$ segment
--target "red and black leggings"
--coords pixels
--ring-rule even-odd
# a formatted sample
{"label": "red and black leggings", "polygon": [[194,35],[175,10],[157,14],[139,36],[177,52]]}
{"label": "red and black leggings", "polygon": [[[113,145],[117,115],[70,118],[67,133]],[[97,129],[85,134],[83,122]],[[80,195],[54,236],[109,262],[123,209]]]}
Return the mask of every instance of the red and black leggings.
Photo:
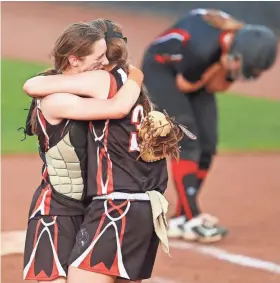
{"label": "red and black leggings", "polygon": [[212,155],[202,153],[201,159],[199,163],[194,162],[196,161],[181,159],[178,163],[176,160],[172,160],[172,171],[176,188],[178,194],[178,198],[176,208],[176,212],[175,216],[185,215],[188,220],[200,214],[200,210],[197,198],[202,184],[206,177],[210,168],[212,160]]}

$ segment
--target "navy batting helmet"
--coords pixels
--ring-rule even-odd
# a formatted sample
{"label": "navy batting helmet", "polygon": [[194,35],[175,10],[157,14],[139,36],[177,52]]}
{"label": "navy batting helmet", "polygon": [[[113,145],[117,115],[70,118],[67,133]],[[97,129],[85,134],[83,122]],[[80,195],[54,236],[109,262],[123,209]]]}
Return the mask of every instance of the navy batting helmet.
{"label": "navy batting helmet", "polygon": [[257,25],[247,25],[237,32],[232,43],[231,47],[229,51],[229,56],[235,58],[239,56],[242,62],[242,76],[248,79],[257,77],[260,71],[268,70],[272,66],[276,59],[277,53],[277,38],[273,31],[265,26]]}

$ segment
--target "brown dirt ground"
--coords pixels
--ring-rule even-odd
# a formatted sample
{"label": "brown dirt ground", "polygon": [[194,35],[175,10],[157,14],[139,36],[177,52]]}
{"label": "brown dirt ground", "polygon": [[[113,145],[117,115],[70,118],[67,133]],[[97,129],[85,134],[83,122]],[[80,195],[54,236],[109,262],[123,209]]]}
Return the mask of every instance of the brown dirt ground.
{"label": "brown dirt ground", "polygon": [[[222,223],[226,224],[230,231],[229,237],[216,246],[233,253],[237,253],[270,261],[280,264],[279,243],[280,228],[275,223],[275,219],[279,216],[278,201],[280,197],[279,185],[280,181],[279,169],[280,163],[280,154],[247,154],[243,155],[231,154],[222,154],[217,156],[211,173],[205,184],[200,200],[203,207],[206,211],[218,216]],[[135,64],[139,63],[144,48],[154,36],[169,24],[170,20],[164,18],[148,16],[122,12],[113,13],[100,9],[85,9],[78,7],[56,5],[49,3],[13,2],[3,2],[2,7],[2,54],[6,57],[48,62],[47,57],[53,43],[65,26],[76,21],[85,21],[99,17],[108,18],[119,22],[124,25],[126,35],[131,38],[130,45]],[[233,283],[237,282],[256,283],[273,283],[280,282],[279,275],[250,268],[243,267],[201,255],[191,251],[172,249],[172,259],[159,252],[154,274],[158,277],[163,277],[182,283]],[[26,218],[31,197],[40,180],[40,160],[36,155],[2,156],[2,231],[26,229]],[[278,91],[279,83],[276,78],[277,70],[280,66],[279,58],[276,67],[255,84],[235,86],[237,89],[249,94],[280,98]],[[2,257],[2,283],[17,283],[22,282],[21,277],[22,255],[11,255]],[[171,185],[167,195],[171,201],[171,212],[174,208],[173,201],[177,198]],[[137,37],[132,35],[137,26]]]}

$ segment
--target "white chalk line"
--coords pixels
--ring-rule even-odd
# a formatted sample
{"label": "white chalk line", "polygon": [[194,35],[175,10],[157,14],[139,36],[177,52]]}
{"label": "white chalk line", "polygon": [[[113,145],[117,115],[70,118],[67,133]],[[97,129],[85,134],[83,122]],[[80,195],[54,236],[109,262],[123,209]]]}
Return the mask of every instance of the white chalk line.
{"label": "white chalk line", "polygon": [[[280,274],[280,264],[274,263],[276,262],[262,260],[260,259],[229,252],[223,249],[210,246],[205,246],[198,244],[189,243],[181,241],[175,241],[173,240],[169,243],[171,248],[183,250],[191,250],[199,254],[209,256],[219,260],[229,262],[240,266],[258,269],[276,274]],[[1,256],[13,254],[22,254],[24,250],[24,246],[26,231],[6,231],[1,233]],[[154,277],[149,283],[179,283],[172,280],[167,279],[159,277]]]}
{"label": "white chalk line", "polygon": [[220,260],[229,262],[233,264],[240,265],[240,266],[253,268],[277,274],[280,274],[280,265],[276,263],[269,261],[262,260],[260,259],[233,253],[227,251],[223,249],[209,246],[204,246],[197,244],[188,243],[180,241],[170,241],[170,247],[182,250],[191,250],[197,253],[209,256]]}
{"label": "white chalk line", "polygon": [[6,232],[1,232],[1,256],[3,256],[11,254],[22,254],[24,250],[24,246],[25,242],[26,231],[4,231]]}

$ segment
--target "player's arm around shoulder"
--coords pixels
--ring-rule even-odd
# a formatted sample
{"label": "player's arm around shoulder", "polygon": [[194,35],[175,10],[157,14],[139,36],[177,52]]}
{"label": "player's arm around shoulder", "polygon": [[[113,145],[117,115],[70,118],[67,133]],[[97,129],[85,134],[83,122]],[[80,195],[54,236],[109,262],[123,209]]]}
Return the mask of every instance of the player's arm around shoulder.
{"label": "player's arm around shoulder", "polygon": [[[108,103],[102,103],[111,107],[110,117],[106,117],[108,118],[122,118],[126,116],[130,111],[138,99],[140,94],[142,82],[144,77],[143,72],[139,69],[131,65],[130,65],[127,79],[124,84],[117,92],[113,94],[112,98],[108,99]],[[88,91],[89,96],[96,98],[103,99],[109,98],[109,92],[112,85],[116,84],[116,80],[114,76],[107,71],[99,71],[98,74],[95,71],[95,81],[98,80]],[[91,80],[90,73],[92,72],[88,72],[88,79]],[[117,115],[112,117],[112,115]]]}
{"label": "player's arm around shoulder", "polygon": [[135,77],[129,77],[129,78],[124,85],[112,99],[84,98],[68,93],[55,93],[42,99],[41,104],[41,108],[47,120],[52,123],[59,123],[62,119],[85,120],[121,119],[127,115],[135,104],[139,96],[141,90],[140,81],[142,82],[143,77],[139,79],[139,75]]}
{"label": "player's arm around shoulder", "polygon": [[[91,97],[95,98],[106,99],[108,96],[111,83],[111,76],[109,72],[101,70],[94,70],[72,75],[65,75],[63,74],[47,76],[38,76],[30,79],[24,84],[23,88],[25,92],[29,95],[33,97],[43,97],[55,93],[72,93],[76,95],[87,97]],[[128,78],[137,82],[141,84],[143,80],[143,73],[138,69],[132,66],[130,66]],[[134,89],[131,85],[131,81],[127,81],[124,85],[126,90]],[[122,93],[126,92],[123,89],[121,92]]]}
{"label": "player's arm around shoulder", "polygon": [[106,93],[106,86],[108,88],[110,84],[110,78],[108,73],[99,69],[94,71],[89,71],[81,73],[68,75],[64,74],[53,75],[47,76],[40,76],[34,77],[26,81],[23,87],[24,91],[29,95],[33,97],[43,97],[49,95],[53,93],[73,93],[77,95],[88,97],[105,98],[104,92],[100,95],[104,88]]}
{"label": "player's arm around shoulder", "polygon": [[124,117],[129,113],[137,101],[141,92],[142,84],[144,77],[143,72],[139,69],[131,65],[129,65],[128,77],[124,84],[118,91],[111,99],[114,103],[116,108],[122,107],[121,108],[123,113],[125,114]]}
{"label": "player's arm around shoulder", "polygon": [[107,99],[84,98],[68,93],[56,93],[46,97],[42,99],[41,104],[41,109],[45,117],[50,123],[55,124],[59,123],[62,119],[83,120],[94,120],[115,119],[119,119],[124,117],[129,113],[123,110],[123,106],[116,102],[115,100]]}

